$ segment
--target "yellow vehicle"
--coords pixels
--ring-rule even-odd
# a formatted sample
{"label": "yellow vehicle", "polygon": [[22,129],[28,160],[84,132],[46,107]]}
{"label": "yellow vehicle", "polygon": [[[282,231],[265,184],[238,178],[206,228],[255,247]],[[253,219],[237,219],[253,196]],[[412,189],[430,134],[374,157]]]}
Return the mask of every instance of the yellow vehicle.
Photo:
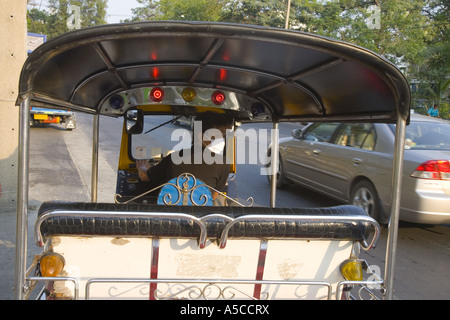
{"label": "yellow vehicle", "polygon": [[[20,78],[20,147],[16,261],[16,299],[26,299],[34,288],[41,288],[39,298],[46,299],[346,299],[353,297],[353,288],[366,291],[371,286],[380,286],[383,298],[392,299],[402,154],[405,128],[409,115],[410,93],[408,84],[400,71],[382,57],[355,45],[295,31],[244,25],[202,22],[171,22],[166,21],[108,25],[78,30],[52,39],[35,50],[26,61]],[[251,199],[243,201],[229,191],[215,190],[187,172],[155,188],[146,188],[137,175],[136,160],[147,159],[156,164],[171,150],[151,144],[145,146],[138,136],[153,133],[146,126],[148,118],[172,121],[178,117],[194,117],[206,112],[233,117],[235,124],[253,122],[273,122],[270,175],[276,175],[278,164],[278,124],[287,121],[340,121],[385,122],[397,124],[397,145],[393,180],[394,188],[385,274],[377,276],[358,255],[361,250],[372,250],[378,239],[380,227],[361,207],[341,206],[326,208],[275,208],[276,180],[272,178],[271,207],[253,207]],[[93,116],[92,186],[91,203],[51,201],[42,203],[35,226],[35,241],[42,250],[27,267],[25,251],[28,205],[28,157],[30,104],[73,110]],[[97,203],[99,132],[99,115],[124,119],[116,196],[110,203]],[[233,162],[236,158],[235,135],[226,144],[232,174],[239,175]],[[211,190],[227,200],[221,205],[210,205]],[[160,194],[166,185],[175,189],[171,195]],[[193,194],[203,188],[199,196]]]}
{"label": "yellow vehicle", "polygon": [[31,107],[30,114],[31,114],[30,125],[43,124],[51,124],[49,123],[58,124],[65,123],[65,127],[68,131],[76,128],[75,114],[71,111],[63,110],[58,110],[41,108]]}

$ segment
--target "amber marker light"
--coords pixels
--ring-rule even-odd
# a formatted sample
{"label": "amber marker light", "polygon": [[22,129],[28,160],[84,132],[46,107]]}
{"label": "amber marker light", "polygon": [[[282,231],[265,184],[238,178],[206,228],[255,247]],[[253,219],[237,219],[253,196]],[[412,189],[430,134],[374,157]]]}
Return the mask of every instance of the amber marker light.
{"label": "amber marker light", "polygon": [[191,88],[192,87],[188,87],[183,89],[182,94],[183,99],[187,102],[192,102],[197,97],[197,93],[196,93],[195,89]]}
{"label": "amber marker light", "polygon": [[41,275],[44,277],[56,277],[62,270],[64,268],[65,262],[64,258],[60,254],[52,252],[48,252],[42,256],[39,262],[40,266]]}
{"label": "amber marker light", "polygon": [[342,274],[346,280],[353,281],[362,281],[363,279],[363,272],[362,265],[361,261],[354,259],[349,259],[344,261],[341,265],[340,269]]}

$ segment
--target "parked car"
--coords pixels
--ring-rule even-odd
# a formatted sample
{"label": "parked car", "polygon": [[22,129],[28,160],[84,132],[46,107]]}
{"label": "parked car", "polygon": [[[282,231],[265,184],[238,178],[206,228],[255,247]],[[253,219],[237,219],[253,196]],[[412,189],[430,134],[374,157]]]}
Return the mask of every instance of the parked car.
{"label": "parked car", "polygon": [[[280,169],[277,176],[277,186],[281,187],[293,182],[339,200],[361,206],[373,217],[384,223],[388,221],[391,192],[391,176],[393,160],[395,125],[376,123],[310,123],[303,128],[293,130],[292,137],[280,139],[279,151],[280,155]],[[450,223],[450,122],[419,115],[412,115],[410,124],[407,126],[401,199],[400,219],[409,222],[432,224],[441,224]]]}

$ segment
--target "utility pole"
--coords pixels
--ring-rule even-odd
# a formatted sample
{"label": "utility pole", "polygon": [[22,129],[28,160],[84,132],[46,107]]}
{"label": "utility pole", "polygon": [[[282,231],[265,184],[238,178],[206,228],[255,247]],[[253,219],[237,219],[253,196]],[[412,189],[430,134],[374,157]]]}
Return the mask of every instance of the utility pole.
{"label": "utility pole", "polygon": [[290,14],[291,0],[288,0],[286,16],[285,29],[289,29],[289,18]]}

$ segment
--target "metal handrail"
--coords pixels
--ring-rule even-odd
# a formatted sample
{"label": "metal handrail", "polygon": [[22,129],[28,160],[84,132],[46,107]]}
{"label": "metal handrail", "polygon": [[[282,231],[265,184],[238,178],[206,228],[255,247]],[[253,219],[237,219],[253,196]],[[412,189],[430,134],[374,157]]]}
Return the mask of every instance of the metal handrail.
{"label": "metal handrail", "polygon": [[[116,203],[127,204],[136,200],[166,186],[172,186],[178,193],[178,201],[174,204],[168,203],[164,196],[164,205],[177,205],[181,199],[187,199],[186,196],[187,194],[193,205],[198,206],[202,206],[206,204],[206,200],[203,204],[196,203],[193,197],[193,190],[200,187],[205,187],[209,189],[209,191],[214,192],[237,205],[242,207],[246,207],[246,205],[239,202],[234,199],[230,197],[226,194],[202,182],[200,183],[196,183],[202,181],[195,178],[195,176],[189,173],[182,173],[177,177],[169,181],[176,179],[176,183],[167,182],[144,192],[126,201],[120,202],[119,200],[123,196],[119,194],[115,194],[114,198]],[[186,184],[190,181],[189,179],[192,179],[193,185],[194,186],[188,187],[186,185],[180,186],[180,179],[188,179],[182,184]],[[254,201],[252,197],[249,197],[245,200],[249,203],[247,206],[251,207],[253,205]]]}
{"label": "metal handrail", "polygon": [[201,249],[206,246],[207,232],[206,222],[211,219],[220,218],[227,222],[221,234],[219,244],[219,248],[225,248],[229,231],[236,223],[252,221],[274,221],[278,222],[293,221],[325,221],[363,222],[372,225],[374,232],[371,241],[362,241],[361,246],[366,251],[371,250],[375,245],[378,240],[380,233],[380,226],[373,218],[366,216],[350,216],[310,215],[301,216],[289,215],[247,215],[236,218],[232,218],[222,214],[211,214],[199,218],[192,215],[180,213],[165,213],[143,212],[125,212],[107,211],[56,210],[49,211],[38,217],[35,226],[35,237],[37,245],[42,247],[44,243],[40,227],[45,220],[56,216],[63,217],[88,218],[128,218],[133,217],[171,219],[183,219],[194,222],[200,227],[199,246]]}
{"label": "metal handrail", "polygon": [[42,277],[35,276],[31,277],[26,277],[25,281],[68,281],[73,282],[74,286],[74,299],[77,300],[79,299],[79,284],[78,279],[77,279],[73,277]]}
{"label": "metal handrail", "polygon": [[40,228],[42,224],[45,220],[55,216],[64,217],[89,218],[105,218],[109,217],[116,218],[129,218],[130,216],[137,217],[148,218],[146,217],[161,218],[184,219],[195,223],[200,227],[199,246],[200,248],[204,248],[206,244],[206,224],[202,218],[198,218],[192,215],[180,213],[168,213],[138,212],[125,212],[103,211],[89,211],[75,210],[71,211],[67,210],[56,210],[52,211],[49,211],[38,217],[35,226],[35,234],[36,244],[41,247],[44,245],[43,237]]}
{"label": "metal handrail", "polygon": [[[294,280],[293,281],[287,280],[238,280],[216,279],[159,279],[137,278],[92,278],[87,281],[85,289],[85,299],[88,299],[90,295],[90,288],[92,284],[99,283],[164,283],[173,284],[177,283],[190,284],[205,284],[206,286],[210,286],[218,284],[224,284],[228,285],[235,284],[245,284],[254,285],[258,284],[263,285],[267,284],[280,285],[310,285],[327,287],[328,290],[327,295],[327,299],[331,300],[332,294],[332,287],[331,283],[322,281]],[[223,293],[226,289],[230,289],[229,287],[225,287],[217,298],[224,297]],[[242,293],[253,300],[257,300],[250,295],[239,291]],[[188,289],[184,289],[171,296],[173,297]],[[240,290],[233,288],[230,288],[238,291]],[[265,298],[269,298],[267,294]]]}
{"label": "metal handrail", "polygon": [[226,245],[226,241],[228,237],[228,233],[232,226],[237,223],[242,222],[259,220],[259,221],[263,220],[278,221],[278,222],[285,221],[319,221],[328,220],[335,221],[356,222],[354,221],[368,223],[373,226],[374,230],[374,234],[371,241],[368,244],[366,241],[362,241],[361,245],[364,250],[367,251],[371,250],[375,245],[378,240],[380,233],[380,226],[377,221],[370,217],[366,216],[335,216],[313,215],[302,216],[282,215],[245,215],[247,216],[242,216],[235,219],[231,222],[226,225],[222,233],[219,247],[223,249]]}

